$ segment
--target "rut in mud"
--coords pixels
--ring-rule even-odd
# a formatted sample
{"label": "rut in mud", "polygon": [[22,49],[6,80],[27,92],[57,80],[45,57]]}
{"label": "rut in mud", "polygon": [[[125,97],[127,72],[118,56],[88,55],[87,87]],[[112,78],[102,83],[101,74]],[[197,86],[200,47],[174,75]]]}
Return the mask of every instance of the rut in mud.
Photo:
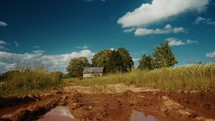
{"label": "rut in mud", "polygon": [[1,97],[1,101],[5,103],[1,103],[0,112],[1,120],[37,120],[46,113],[52,109],[58,106],[64,106],[68,107],[71,113],[75,118],[76,120],[85,121],[90,121],[88,120],[96,121],[102,120],[111,121],[115,120],[120,121],[127,121],[142,120],[142,119],[154,121],[158,120],[161,121],[167,121],[178,120],[182,121],[199,120],[204,120],[208,119],[215,120],[215,94],[211,93],[204,93],[200,92],[192,93],[166,93],[158,91],[147,91],[135,92],[128,90],[124,92],[115,93],[111,94],[107,93],[82,93],[77,91],[71,90],[67,91],[63,90],[61,91],[55,91],[50,93],[38,95],[33,95],[26,97],[17,99],[21,103],[16,103],[16,106],[13,102],[17,98],[5,97]]}

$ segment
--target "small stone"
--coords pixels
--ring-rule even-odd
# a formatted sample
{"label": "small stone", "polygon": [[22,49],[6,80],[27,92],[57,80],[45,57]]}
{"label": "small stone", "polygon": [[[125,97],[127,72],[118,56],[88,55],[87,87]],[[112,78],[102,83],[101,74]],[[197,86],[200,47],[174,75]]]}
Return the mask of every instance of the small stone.
{"label": "small stone", "polygon": [[92,108],[91,104],[89,107],[88,105],[89,110],[93,109]]}
{"label": "small stone", "polygon": [[60,98],[64,101],[67,97],[67,96],[64,95]]}

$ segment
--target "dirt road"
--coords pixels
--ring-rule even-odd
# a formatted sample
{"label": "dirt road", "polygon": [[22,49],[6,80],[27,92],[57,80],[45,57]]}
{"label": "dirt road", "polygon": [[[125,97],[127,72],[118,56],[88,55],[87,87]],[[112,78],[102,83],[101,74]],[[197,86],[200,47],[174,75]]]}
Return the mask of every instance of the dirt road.
{"label": "dirt road", "polygon": [[[145,88],[136,88],[131,86],[121,85],[112,85],[106,86],[106,92],[102,92],[100,93],[87,87],[82,87],[74,85],[70,85],[59,91],[53,91],[46,93],[35,95],[29,95],[22,98],[12,97],[0,97],[0,114],[1,120],[12,120],[16,121],[31,120],[38,120],[40,116],[44,114],[57,106],[67,106],[72,114],[76,120],[85,121],[101,121],[124,121],[147,120],[152,121],[156,120],[163,121],[191,121],[206,120],[211,121],[215,121],[215,94],[213,93],[194,92],[190,93],[181,92],[179,93],[168,93],[162,92],[158,90],[153,90]],[[111,88],[112,92],[113,93],[108,89]]]}

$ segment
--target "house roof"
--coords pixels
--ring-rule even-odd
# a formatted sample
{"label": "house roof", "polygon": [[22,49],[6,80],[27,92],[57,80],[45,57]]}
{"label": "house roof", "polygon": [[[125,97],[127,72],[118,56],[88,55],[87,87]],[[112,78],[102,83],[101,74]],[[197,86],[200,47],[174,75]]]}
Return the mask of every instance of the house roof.
{"label": "house roof", "polygon": [[83,74],[90,73],[103,73],[104,67],[84,67]]}

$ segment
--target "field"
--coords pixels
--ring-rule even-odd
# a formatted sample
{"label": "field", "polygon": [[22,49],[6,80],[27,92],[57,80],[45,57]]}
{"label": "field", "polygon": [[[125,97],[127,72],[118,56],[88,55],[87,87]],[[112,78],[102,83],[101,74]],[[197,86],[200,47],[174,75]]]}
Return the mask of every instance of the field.
{"label": "field", "polygon": [[198,64],[176,67],[159,69],[150,71],[133,69],[131,73],[122,73],[110,74],[100,77],[83,79],[73,78],[68,78],[60,79],[58,74],[49,73],[45,70],[37,69],[30,71],[23,71],[6,81],[2,81],[0,87],[0,112],[1,120],[36,120],[51,109],[57,106],[67,106],[76,120],[87,121],[91,120],[124,121],[152,120],[167,121],[178,120],[182,121],[199,120],[215,120],[215,63],[211,63],[207,64]]}

